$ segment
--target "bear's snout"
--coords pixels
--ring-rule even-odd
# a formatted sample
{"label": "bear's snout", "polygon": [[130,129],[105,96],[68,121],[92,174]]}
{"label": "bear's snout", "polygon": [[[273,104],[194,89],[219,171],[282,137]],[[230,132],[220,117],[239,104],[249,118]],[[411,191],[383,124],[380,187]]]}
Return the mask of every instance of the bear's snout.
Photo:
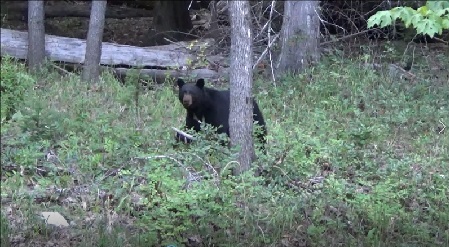
{"label": "bear's snout", "polygon": [[192,96],[189,94],[185,94],[187,95],[184,95],[182,102],[182,104],[186,107],[188,107],[192,105]]}

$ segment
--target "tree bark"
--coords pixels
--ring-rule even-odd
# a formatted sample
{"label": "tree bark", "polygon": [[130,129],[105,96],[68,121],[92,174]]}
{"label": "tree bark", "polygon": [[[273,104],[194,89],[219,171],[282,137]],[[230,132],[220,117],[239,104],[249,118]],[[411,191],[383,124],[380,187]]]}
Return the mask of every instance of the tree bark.
{"label": "tree bark", "polygon": [[319,17],[317,11],[318,11],[319,1],[284,1],[284,12],[283,25],[281,31],[281,49],[278,57],[275,72],[276,70],[276,78],[286,73],[290,73],[294,74],[300,72],[311,64],[319,60],[320,54],[318,49],[319,39]]}
{"label": "tree bark", "polygon": [[167,44],[168,42],[163,39],[166,38],[172,41],[176,41],[185,40],[189,36],[188,33],[192,30],[193,26],[190,16],[189,11],[189,7],[190,1],[172,1],[160,0],[156,2],[154,11],[155,15],[153,24],[156,34],[154,38],[157,45]]}
{"label": "tree bark", "polygon": [[250,5],[248,1],[231,1],[229,10],[231,18],[231,43],[230,86],[230,113],[229,120],[231,145],[239,148],[237,159],[240,165],[234,170],[234,174],[238,175],[245,171],[249,170],[254,159],[255,155],[253,140],[253,109],[252,86],[252,35],[250,23]]}
{"label": "tree bark", "polygon": [[28,52],[27,56],[28,64],[30,71],[34,71],[41,68],[45,60],[45,37],[44,14],[44,1],[33,1],[29,0],[28,3],[28,35],[29,33],[28,42]]}
{"label": "tree bark", "polygon": [[89,23],[89,28],[86,43],[86,48],[85,61],[82,74],[82,80],[90,82],[96,81],[99,79],[100,71],[100,62],[102,51],[102,42],[104,26],[107,1],[92,1],[91,15]]}

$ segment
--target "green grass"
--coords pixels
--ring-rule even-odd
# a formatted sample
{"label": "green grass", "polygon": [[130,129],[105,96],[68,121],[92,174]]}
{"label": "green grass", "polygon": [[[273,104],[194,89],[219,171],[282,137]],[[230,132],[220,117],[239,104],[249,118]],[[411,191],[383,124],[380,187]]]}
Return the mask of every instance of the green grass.
{"label": "green grass", "polygon": [[[92,85],[80,82],[78,76],[62,77],[51,71],[32,77],[14,60],[2,58],[2,85],[23,85],[19,87],[10,86],[2,95],[1,151],[2,179],[2,244],[17,241],[32,244],[54,241],[57,235],[74,246],[155,246],[176,243],[179,247],[189,239],[203,246],[277,246],[281,244],[319,246],[449,246],[449,143],[448,130],[442,131],[442,122],[449,126],[449,89],[447,84],[437,83],[422,73],[416,82],[392,78],[363,66],[363,59],[333,59],[329,56],[319,65],[301,75],[283,78],[275,87],[269,82],[256,80],[256,96],[266,120],[269,134],[268,155],[260,155],[255,164],[267,169],[264,178],[254,178],[250,173],[233,178],[228,171],[235,163],[229,150],[206,138],[192,147],[174,146],[172,127],[182,127],[185,113],[171,84],[153,85],[152,90],[142,90],[129,81],[124,87],[109,74],[104,74],[100,82]],[[58,211],[72,224],[65,230],[48,228],[35,216],[42,211]],[[186,181],[185,176],[198,176],[187,167],[209,177],[196,183]],[[44,157],[48,150],[55,150],[57,161],[47,161]],[[9,100],[3,105],[3,98],[6,94]]]}

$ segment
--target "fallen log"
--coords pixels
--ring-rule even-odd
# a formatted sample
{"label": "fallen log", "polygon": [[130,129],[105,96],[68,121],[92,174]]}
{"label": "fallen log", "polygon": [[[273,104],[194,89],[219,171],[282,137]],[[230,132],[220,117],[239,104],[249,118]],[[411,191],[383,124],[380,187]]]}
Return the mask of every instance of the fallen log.
{"label": "fallen log", "polygon": [[[225,76],[226,78],[227,70],[220,73],[209,69],[204,69],[182,70],[168,70],[146,69],[138,69],[137,72],[138,76],[142,75],[149,76],[154,81],[158,83],[163,83],[167,77],[175,78],[180,77],[187,78],[195,80],[202,78],[207,79],[210,81],[218,81]],[[122,78],[125,76],[129,75],[130,69],[122,68],[114,68],[113,70],[116,74]]]}
{"label": "fallen log", "polygon": [[[90,3],[80,4],[76,4],[65,2],[55,2],[51,5],[45,5],[44,8],[46,18],[64,17],[81,17],[90,18],[91,7]],[[150,17],[154,16],[153,15],[152,11],[133,8],[126,7],[108,6],[105,14],[105,18],[124,19],[129,18]],[[28,13],[28,1],[21,2],[17,1],[9,1],[3,4],[4,8],[5,6],[6,19],[11,20],[22,20],[26,21]]]}
{"label": "fallen log", "polygon": [[[203,68],[192,68],[192,65],[197,63],[200,58],[198,54],[202,52],[214,42],[211,38],[201,41],[173,43],[169,45],[148,47],[137,47],[104,42],[102,44],[102,54],[100,62],[101,65],[112,66],[120,74],[126,74],[129,69],[139,69],[141,74],[145,74],[159,79],[168,75],[174,76],[179,75],[185,76],[182,71],[196,72],[202,78],[215,80],[221,76],[222,72],[227,73],[224,69],[217,67],[216,61],[226,59],[215,56],[211,57],[209,64],[201,65],[204,67],[214,67],[214,70]],[[46,43],[46,56],[50,61],[77,64],[84,64],[86,45],[86,41],[81,39],[62,37],[51,35],[45,35]],[[8,55],[20,59],[26,59],[28,46],[28,33],[20,31],[1,28],[1,56]]]}
{"label": "fallen log", "polygon": [[[100,63],[104,65],[124,65],[146,67],[144,66],[159,67],[178,67],[187,66],[196,59],[193,55],[177,51],[165,50],[160,50],[155,47],[136,47],[103,42],[102,47],[102,54]],[[46,49],[46,56],[52,61],[62,61],[72,63],[84,63],[86,46],[86,41],[81,39],[62,37],[50,35],[45,35]],[[11,56],[22,59],[26,59],[27,55],[28,41],[28,33],[24,32],[7,29],[1,29],[1,54]]]}
{"label": "fallen log", "polygon": [[[102,73],[107,72],[111,72],[119,81],[124,82],[126,81],[126,77],[129,76],[135,77],[133,79],[141,80],[145,81],[150,79],[157,83],[165,83],[168,78],[176,78],[181,77],[186,79],[195,80],[202,78],[206,79],[210,82],[220,82],[230,80],[227,76],[229,73],[227,68],[224,68],[218,72],[208,69],[177,70],[169,70],[147,69],[141,69],[113,68],[106,66],[101,66]],[[78,71],[82,70],[82,65],[68,64],[61,64],[61,67],[55,64],[51,66],[63,75],[68,75],[73,73],[73,71]]]}

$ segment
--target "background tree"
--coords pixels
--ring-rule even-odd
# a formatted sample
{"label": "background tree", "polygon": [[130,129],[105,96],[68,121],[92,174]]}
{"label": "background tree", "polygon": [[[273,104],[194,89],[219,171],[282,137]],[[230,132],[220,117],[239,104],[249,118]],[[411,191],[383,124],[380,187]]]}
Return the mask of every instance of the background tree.
{"label": "background tree", "polygon": [[168,43],[162,38],[167,38],[174,41],[182,40],[186,38],[193,27],[189,12],[189,7],[190,1],[167,1],[161,0],[156,2],[154,12],[155,13],[153,26],[156,32],[156,42],[158,45]]}
{"label": "background tree", "polygon": [[89,23],[89,28],[86,43],[86,49],[85,60],[82,75],[82,80],[87,81],[94,81],[98,80],[100,73],[100,65],[102,42],[103,32],[104,28],[105,16],[107,1],[92,1],[91,15]]}
{"label": "background tree", "polygon": [[250,24],[250,5],[248,1],[231,1],[229,4],[229,9],[231,25],[231,37],[230,90],[230,114],[229,119],[231,146],[239,146],[238,160],[240,165],[233,173],[239,174],[249,169],[255,156],[252,132],[253,134],[253,111],[252,88],[252,34]]}
{"label": "background tree", "polygon": [[44,1],[28,1],[28,30],[29,34],[28,39],[28,52],[27,57],[28,65],[30,70],[34,70],[39,69],[42,65],[44,61],[45,57],[45,37],[44,14]]}
{"label": "background tree", "polygon": [[301,71],[311,63],[319,60],[320,53],[318,49],[320,29],[319,31],[320,24],[317,10],[318,12],[319,1],[284,1],[284,14],[280,40],[280,53],[278,57],[275,72],[277,77],[286,73],[297,73]]}

